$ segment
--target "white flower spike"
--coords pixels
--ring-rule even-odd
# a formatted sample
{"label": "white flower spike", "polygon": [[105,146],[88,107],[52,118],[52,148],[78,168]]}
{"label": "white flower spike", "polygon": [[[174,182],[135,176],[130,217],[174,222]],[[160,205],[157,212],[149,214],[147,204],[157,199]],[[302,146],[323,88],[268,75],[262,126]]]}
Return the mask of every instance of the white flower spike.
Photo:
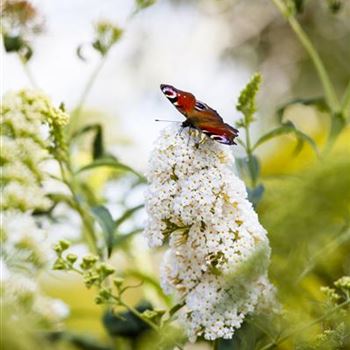
{"label": "white flower spike", "polygon": [[234,174],[232,168],[234,160],[230,148],[209,139],[200,144],[191,130],[185,129],[180,135],[178,127],[171,126],[163,131],[157,141],[149,162],[148,179],[150,184],[146,194],[146,206],[148,217],[145,234],[151,247],[159,246],[169,239],[169,248],[165,255],[161,268],[161,276],[162,286],[166,293],[175,293],[178,298],[184,301],[185,305],[179,312],[179,320],[185,325],[189,338],[194,341],[199,335],[210,341],[219,338],[232,338],[236,329],[240,328],[245,317],[271,301],[274,290],[267,277],[270,249],[266,232],[259,222],[257,215],[248,199],[244,183]]}

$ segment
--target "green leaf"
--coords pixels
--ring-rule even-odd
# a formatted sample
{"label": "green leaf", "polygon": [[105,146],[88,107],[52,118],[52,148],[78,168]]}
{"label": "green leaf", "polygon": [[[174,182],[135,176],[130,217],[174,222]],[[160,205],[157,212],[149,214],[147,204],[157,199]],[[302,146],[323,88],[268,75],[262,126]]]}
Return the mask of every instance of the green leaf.
{"label": "green leaf", "polygon": [[96,159],[101,158],[107,155],[105,152],[104,148],[103,133],[103,129],[101,124],[91,124],[82,128],[75,132],[72,136],[72,140],[84,134],[91,132],[95,132],[95,136],[93,141],[92,150],[93,159]]}
{"label": "green leaf", "polygon": [[333,115],[331,121],[330,140],[334,141],[341,131],[343,130],[346,125],[346,120],[345,120],[343,115],[338,113],[338,114]]}
{"label": "green leaf", "polygon": [[250,177],[254,184],[257,180],[259,176],[260,170],[260,166],[259,161],[256,156],[252,155],[248,155],[247,157],[241,158],[237,158],[236,161],[237,166],[240,176],[245,178]]}
{"label": "green leaf", "polygon": [[[145,330],[149,329],[149,325],[141,319],[136,316],[129,311],[121,313],[114,313],[111,311],[107,311],[103,317],[103,324],[107,331],[110,336],[121,336],[134,339],[141,335]],[[151,310],[153,309],[152,305],[148,302],[144,302],[140,303],[136,308],[138,312],[142,313],[147,310]]]}
{"label": "green leaf", "polygon": [[139,205],[129,209],[126,211],[124,213],[121,217],[116,220],[115,225],[117,229],[123,222],[129,218],[137,211],[143,208],[145,206],[142,204],[140,205]]}
{"label": "green leaf", "polygon": [[253,120],[253,116],[256,111],[256,95],[259,89],[262,79],[260,74],[257,73],[253,75],[250,81],[242,91],[239,97],[237,106],[236,107],[238,111],[242,112],[244,116],[244,120],[243,123],[246,128]]}
{"label": "green leaf", "polygon": [[3,36],[3,41],[4,47],[6,52],[19,52],[22,47],[26,45],[26,43],[22,38],[21,36],[11,36],[6,34],[4,35]]}
{"label": "green leaf", "polygon": [[305,142],[310,145],[313,150],[318,157],[319,157],[319,151],[317,145],[313,139],[312,138],[301,131],[297,129],[295,129],[294,132],[295,136],[297,137],[298,141]]}
{"label": "green leaf", "polygon": [[253,147],[252,150],[254,150],[262,144],[274,138],[279,136],[288,134],[293,133],[297,139],[299,143],[297,146],[297,149],[305,142],[309,144],[317,155],[319,155],[318,149],[316,144],[314,140],[312,138],[296,128],[294,124],[290,121],[287,121],[280,126],[267,133],[258,139],[258,140]]}
{"label": "green leaf", "polygon": [[248,165],[250,172],[250,174],[253,184],[256,182],[259,176],[260,170],[260,166],[259,161],[257,157],[251,154],[251,155],[248,156]]}
{"label": "green leaf", "polygon": [[141,271],[137,269],[129,269],[125,271],[125,276],[127,276],[131,278],[135,278],[144,282],[145,285],[148,285],[153,288],[162,299],[166,305],[170,308],[172,304],[172,300],[169,296],[165,294],[159,283],[159,280],[154,276],[150,274]]}
{"label": "green leaf", "polygon": [[93,159],[95,159],[102,158],[104,155],[104,149],[103,134],[103,130],[101,126],[99,124],[99,126],[96,130],[96,134],[93,143]]}
{"label": "green leaf", "polygon": [[82,350],[112,350],[113,348],[102,344],[96,339],[89,337],[91,336],[77,334],[64,331],[62,332],[58,331],[56,332],[47,332],[46,336],[50,342],[54,342],[65,341],[70,343],[74,345],[74,348]]}
{"label": "green leaf", "polygon": [[120,234],[114,238],[113,245],[113,247],[117,248],[123,244],[125,242],[134,236],[134,235],[139,233],[143,231],[143,229],[142,228],[138,228],[126,234]]}
{"label": "green leaf", "polygon": [[135,0],[136,4],[138,10],[144,9],[153,5],[156,3],[156,0]]}
{"label": "green leaf", "polygon": [[329,107],[326,102],[326,100],[322,97],[317,97],[315,98],[304,99],[300,98],[294,99],[288,102],[282,106],[277,110],[277,117],[279,122],[282,123],[285,111],[289,106],[297,104],[301,104],[307,106],[313,106],[319,110],[320,111],[330,111]]}
{"label": "green leaf", "polygon": [[179,303],[173,306],[169,311],[170,318],[172,316],[178,311],[185,305],[185,302],[181,302],[183,303]]}
{"label": "green leaf", "polygon": [[111,158],[100,158],[85,166],[84,166],[77,171],[77,173],[80,173],[84,171],[90,170],[101,167],[108,167],[113,168],[120,171],[130,172],[137,176],[139,178],[140,182],[146,182],[146,181],[145,177],[130,167],[124,164],[119,162],[118,160]]}
{"label": "green leaf", "polygon": [[53,202],[58,203],[64,202],[72,208],[75,208],[76,206],[76,205],[72,197],[68,195],[60,193],[51,193],[47,195]]}
{"label": "green leaf", "polygon": [[303,13],[304,10],[305,0],[293,0],[296,12],[299,13]]}
{"label": "green leaf", "polygon": [[252,149],[254,150],[262,144],[276,137],[284,134],[288,134],[294,131],[296,129],[295,128],[292,122],[288,121],[281,126],[274,129],[259,138],[258,140],[255,144]]}
{"label": "green leaf", "polygon": [[338,13],[343,7],[343,0],[327,0],[329,10],[334,14]]}
{"label": "green leaf", "polygon": [[112,22],[101,20],[95,26],[95,35],[96,35],[95,39],[92,43],[92,47],[97,51],[103,56],[105,56],[114,44],[118,42],[123,34],[123,30]]}
{"label": "green leaf", "polygon": [[87,62],[87,60],[83,54],[83,51],[82,53],[84,45],[82,44],[78,46],[76,50],[77,57],[84,62]]}
{"label": "green leaf", "polygon": [[114,236],[115,228],[115,223],[109,211],[106,207],[102,206],[97,206],[93,208],[92,207],[92,211],[103,231],[107,248],[107,253],[109,258],[112,252]]}
{"label": "green leaf", "polygon": [[255,209],[257,205],[262,198],[264,191],[265,190],[263,185],[261,184],[256,187],[252,189],[248,188],[247,189],[249,202],[250,201],[253,205]]}

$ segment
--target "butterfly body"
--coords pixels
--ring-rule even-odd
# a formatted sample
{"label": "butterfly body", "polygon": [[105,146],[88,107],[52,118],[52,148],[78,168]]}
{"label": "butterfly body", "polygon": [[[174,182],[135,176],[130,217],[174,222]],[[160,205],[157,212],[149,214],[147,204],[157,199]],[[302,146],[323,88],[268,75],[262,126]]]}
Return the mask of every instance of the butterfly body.
{"label": "butterfly body", "polygon": [[213,109],[203,102],[196,100],[195,96],[188,92],[177,89],[171,85],[161,84],[161,89],[164,94],[169,100],[186,119],[182,124],[183,127],[188,127],[196,129],[207,135],[212,139],[221,143],[229,145],[235,144],[234,140],[238,135],[238,130],[225,123],[220,115]]}

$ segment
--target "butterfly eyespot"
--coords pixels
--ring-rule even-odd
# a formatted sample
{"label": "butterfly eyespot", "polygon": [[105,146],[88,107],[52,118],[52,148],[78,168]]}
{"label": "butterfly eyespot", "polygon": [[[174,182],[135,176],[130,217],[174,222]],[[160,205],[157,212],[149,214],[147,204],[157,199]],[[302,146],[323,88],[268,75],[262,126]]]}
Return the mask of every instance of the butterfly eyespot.
{"label": "butterfly eyespot", "polygon": [[173,98],[177,97],[177,94],[175,90],[170,87],[167,86],[162,88],[162,92],[169,98]]}
{"label": "butterfly eyespot", "polygon": [[207,109],[207,106],[204,104],[200,102],[196,102],[195,107],[197,110],[202,110],[200,111],[205,110]]}

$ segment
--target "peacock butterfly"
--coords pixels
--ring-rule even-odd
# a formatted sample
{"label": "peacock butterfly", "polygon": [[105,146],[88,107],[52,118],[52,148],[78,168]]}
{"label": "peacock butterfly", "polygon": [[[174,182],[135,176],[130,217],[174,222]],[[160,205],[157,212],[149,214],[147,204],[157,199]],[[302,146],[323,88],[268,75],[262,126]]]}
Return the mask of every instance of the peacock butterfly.
{"label": "peacock butterfly", "polygon": [[172,86],[165,84],[161,84],[160,87],[162,92],[177,109],[181,113],[187,118],[182,124],[182,127],[188,127],[193,128],[207,135],[212,139],[220,143],[230,145],[237,144],[233,141],[238,135],[238,130],[224,122],[221,116],[213,109],[206,104],[197,100],[194,95],[189,92],[179,90]]}

